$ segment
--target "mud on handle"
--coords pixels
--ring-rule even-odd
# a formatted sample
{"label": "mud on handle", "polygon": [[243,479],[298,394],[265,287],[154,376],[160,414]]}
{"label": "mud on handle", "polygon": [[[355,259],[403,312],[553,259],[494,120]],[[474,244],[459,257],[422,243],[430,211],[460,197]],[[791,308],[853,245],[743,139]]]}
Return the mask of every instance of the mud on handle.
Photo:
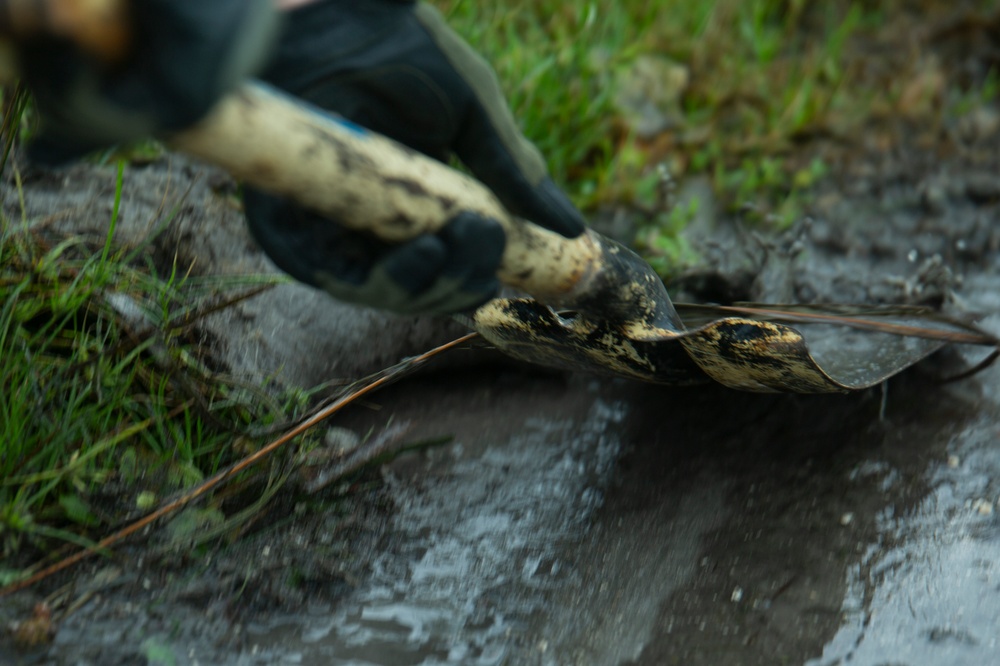
{"label": "mud on handle", "polygon": [[393,141],[254,81],[221,100],[200,123],[170,138],[171,147],[224,168],[234,176],[260,188],[288,198],[355,229],[369,231],[388,241],[398,242],[439,229],[461,211],[473,211],[497,220],[506,230],[507,242],[498,277],[506,284],[523,290],[552,305],[571,305],[586,291],[602,263],[603,245],[591,231],[571,240],[510,215],[486,187],[466,175]]}

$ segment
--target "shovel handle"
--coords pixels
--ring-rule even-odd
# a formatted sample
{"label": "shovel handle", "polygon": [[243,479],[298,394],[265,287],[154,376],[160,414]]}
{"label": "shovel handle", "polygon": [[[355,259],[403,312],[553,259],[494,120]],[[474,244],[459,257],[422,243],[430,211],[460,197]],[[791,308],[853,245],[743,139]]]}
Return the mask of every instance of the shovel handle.
{"label": "shovel handle", "polygon": [[572,305],[587,287],[604,251],[600,239],[589,231],[572,240],[510,215],[491,192],[476,180],[385,137],[303,103],[262,84],[251,81],[219,102],[200,123],[170,138],[169,144],[175,149],[224,168],[236,177],[260,188],[291,199],[356,230],[369,231],[390,242],[401,242],[425,233],[435,233],[459,212],[471,211],[496,220],[505,228],[507,241],[498,277],[506,284],[522,290],[552,305]]}
{"label": "shovel handle", "polygon": [[[498,277],[503,282],[552,305],[571,307],[589,294],[595,274],[599,273],[608,251],[601,238],[589,231],[572,240],[510,215],[488,189],[474,179],[388,139],[255,82],[249,82],[220,101],[198,124],[169,138],[171,147],[216,165],[256,187],[293,200],[354,229],[371,232],[385,240],[396,243],[439,230],[458,213],[469,211],[497,220],[506,231],[506,244]],[[44,32],[70,38],[84,49],[110,62],[123,57],[128,47],[127,3],[123,0],[0,0],[0,35],[11,34],[20,38]]]}

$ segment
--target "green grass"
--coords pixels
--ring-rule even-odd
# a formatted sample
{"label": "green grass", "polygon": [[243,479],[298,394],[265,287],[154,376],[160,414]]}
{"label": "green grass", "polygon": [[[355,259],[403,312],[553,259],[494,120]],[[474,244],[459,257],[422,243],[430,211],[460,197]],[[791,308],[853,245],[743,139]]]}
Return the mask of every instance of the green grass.
{"label": "green grass", "polygon": [[[289,417],[300,404],[278,405],[209,371],[197,345],[196,326],[200,317],[234,294],[268,284],[274,278],[210,279],[185,278],[176,266],[162,275],[137,251],[116,250],[110,242],[121,193],[122,171],[118,168],[115,201],[107,242],[95,248],[72,236],[53,242],[21,220],[0,219],[0,381],[5,388],[0,394],[0,553],[5,561],[28,545],[46,550],[61,541],[82,544],[126,518],[140,514],[172,492],[193,485],[264,441],[250,431]],[[0,583],[17,573],[0,570]]]}
{"label": "green grass", "polygon": [[[906,88],[925,75],[904,30],[889,30],[910,11],[945,17],[952,4],[942,2],[895,0],[812,2],[805,0],[662,0],[646,3],[610,0],[570,3],[553,0],[499,0],[490,4],[468,0],[435,0],[455,28],[494,64],[524,131],[546,155],[553,175],[582,209],[636,203],[647,210],[658,164],[664,164],[674,179],[701,174],[709,176],[723,211],[741,211],[749,220],[781,227],[803,216],[813,188],[829,171],[815,139],[850,145],[868,123],[897,114]],[[652,58],[685,68],[689,82],[678,92],[672,125],[655,136],[640,139],[615,97],[640,60]],[[647,224],[636,245],[668,276],[687,253],[677,238],[687,213],[653,215],[649,223],[663,232],[650,236]],[[958,104],[970,105],[995,94],[996,76],[979,91],[963,95]],[[875,64],[859,45],[877,44]],[[1000,2],[980,2],[982,12],[993,11]],[[930,107],[924,121],[938,122]],[[886,49],[898,54],[895,61],[885,57]]]}
{"label": "green grass", "polygon": [[[879,11],[862,11],[860,3],[808,3],[801,0],[721,0],[702,2],[663,0],[653,3],[590,2],[566,3],[553,0],[502,0],[496,3],[438,0],[454,27],[493,62],[527,135],[541,147],[557,180],[566,185],[583,208],[633,197],[642,174],[659,161],[666,161],[675,176],[699,172],[717,175],[720,191],[746,193],[728,173],[744,170],[746,158],[781,155],[799,137],[828,121],[841,109],[863,104],[863,92],[850,90],[846,45],[853,34],[882,20]],[[618,88],[639,57],[663,57],[688,69],[690,82],[679,94],[679,123],[656,141],[636,142],[615,100]],[[785,171],[789,188],[797,169]]]}
{"label": "green grass", "polygon": [[[661,184],[699,175],[710,179],[722,208],[765,224],[784,225],[804,214],[812,191],[829,170],[816,138],[849,143],[868,125],[900,113],[938,122],[929,72],[901,46],[911,43],[890,29],[906,10],[946,11],[950,4],[942,1],[660,0],[653,2],[525,0],[434,0],[456,29],[494,64],[523,129],[545,154],[554,177],[582,209],[626,205],[646,214],[635,243],[659,272],[668,276],[694,257],[681,232],[700,210],[697,199],[675,206]],[[94,248],[75,238],[56,240],[42,237],[23,220],[0,219],[0,468],[0,555],[6,559],[28,545],[47,548],[58,542],[85,543],[125,517],[150,509],[169,492],[193,484],[260,442],[248,431],[307,406],[307,395],[277,406],[254,387],[237,386],[207,371],[191,327],[218,297],[253,285],[185,277],[178,266],[162,275],[139,251],[125,255],[108,242]],[[651,60],[687,76],[658,111],[670,121],[652,136],[639,137],[632,115],[620,103],[622,92],[639,65]],[[23,91],[4,90],[2,166],[6,164],[13,142],[30,132],[30,103]],[[959,115],[1000,98],[1000,78],[994,69],[981,84],[947,91],[948,112]],[[866,43],[903,56],[872,61],[858,44]],[[145,159],[134,152],[106,152],[102,160]],[[209,501],[201,516],[218,516],[218,505]],[[997,11],[1000,0],[981,3],[981,11]],[[116,179],[116,204],[121,195],[121,170]]]}

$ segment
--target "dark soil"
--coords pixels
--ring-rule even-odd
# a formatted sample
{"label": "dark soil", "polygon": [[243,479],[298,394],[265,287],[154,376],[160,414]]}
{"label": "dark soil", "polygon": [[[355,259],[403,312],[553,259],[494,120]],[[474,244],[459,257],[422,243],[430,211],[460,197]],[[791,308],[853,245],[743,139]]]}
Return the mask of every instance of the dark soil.
{"label": "dark soil", "polygon": [[[10,632],[0,635],[0,664],[707,664],[997,665],[1000,628],[1000,447],[1000,369],[948,386],[936,378],[969,360],[955,352],[940,355],[879,388],[847,396],[752,395],[712,387],[678,389],[556,373],[453,353],[452,360],[394,385],[332,423],[360,434],[408,421],[407,442],[447,437],[447,443],[423,447],[317,495],[289,493],[233,541],[222,539],[196,549],[168,545],[158,529],[0,604],[0,624],[23,622],[43,598],[55,609],[54,638],[34,648],[17,647]],[[693,230],[706,263],[673,286],[677,299],[932,304],[953,312],[986,312],[983,327],[1000,332],[1000,112],[994,100],[917,132],[906,118],[874,129],[850,147],[809,144],[837,165],[832,178],[817,194],[809,219],[782,233],[751,232],[732,216]],[[400,320],[340,306],[299,286],[260,298],[214,324],[220,365],[251,377],[273,376],[301,385],[371,371],[453,335],[456,329],[421,320]],[[175,158],[132,170],[123,220],[141,231],[160,206],[166,190],[193,188],[163,241],[222,271],[263,270],[233,210],[207,185],[217,174]],[[83,165],[59,176],[38,173],[24,184],[29,213],[99,230],[106,215],[108,173]],[[933,42],[949,73],[975,78],[996,61],[995,45],[978,26],[958,26]],[[5,183],[4,212],[17,212],[17,197]]]}

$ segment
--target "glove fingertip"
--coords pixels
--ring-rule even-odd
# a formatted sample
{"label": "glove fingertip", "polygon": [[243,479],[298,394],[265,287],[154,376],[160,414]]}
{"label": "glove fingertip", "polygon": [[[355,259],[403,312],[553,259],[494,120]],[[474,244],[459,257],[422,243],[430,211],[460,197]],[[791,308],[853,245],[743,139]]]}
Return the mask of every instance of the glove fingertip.
{"label": "glove fingertip", "polygon": [[404,285],[407,291],[415,295],[429,288],[439,276],[447,258],[447,249],[441,240],[431,235],[423,235],[405,243],[388,254],[382,264],[385,271],[397,284]]}
{"label": "glove fingertip", "polygon": [[449,256],[456,260],[450,265],[445,267],[445,272],[452,275],[463,274],[469,276],[494,276],[497,268],[501,261],[506,243],[506,235],[502,227],[495,220],[470,212],[463,212],[453,217],[439,234],[449,250]]}

